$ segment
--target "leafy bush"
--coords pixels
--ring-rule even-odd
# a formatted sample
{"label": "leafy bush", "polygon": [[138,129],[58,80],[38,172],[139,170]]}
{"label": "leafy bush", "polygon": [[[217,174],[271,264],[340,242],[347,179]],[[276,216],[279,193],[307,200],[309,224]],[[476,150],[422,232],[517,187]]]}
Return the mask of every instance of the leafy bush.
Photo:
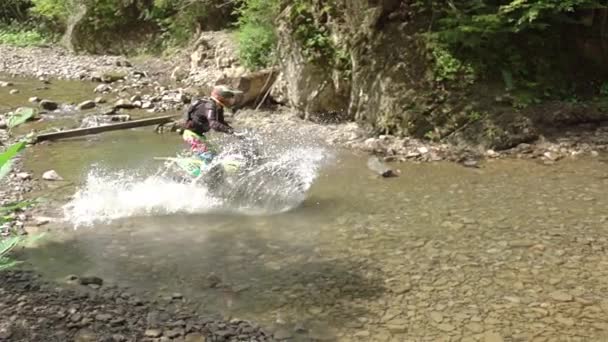
{"label": "leafy bush", "polygon": [[468,74],[491,76],[510,74],[508,87],[547,83],[554,81],[545,79],[559,75],[557,64],[563,62],[564,54],[559,48],[560,39],[564,25],[577,22],[573,14],[577,9],[600,7],[598,2],[593,0],[514,0],[501,2],[489,0],[420,1],[416,2],[420,10],[419,14],[426,13],[431,20],[431,30],[425,33],[435,66],[436,79],[440,81],[460,81],[461,77]]}
{"label": "leafy bush", "polygon": [[280,7],[280,0],[242,0],[236,11],[239,17],[237,24],[237,36],[239,58],[242,64],[251,69],[263,67],[270,65],[274,58],[274,54],[277,41],[275,29],[275,21],[279,13]]}
{"label": "leafy bush", "polygon": [[[18,262],[6,256],[11,250],[24,241],[24,238],[20,236],[10,236],[8,237],[0,238],[0,271],[18,264]],[[20,151],[24,149],[26,145],[26,141],[21,141],[10,146],[3,152],[0,153],[0,181],[9,173],[12,167],[14,157],[18,155]],[[31,204],[28,200],[8,205],[0,206],[0,225],[11,220],[9,213],[27,206]],[[14,121],[15,125],[17,125],[18,121]]]}
{"label": "leafy bush", "polygon": [[59,22],[60,24],[65,25],[71,13],[72,14],[75,3],[73,0],[31,0],[33,6],[31,10],[32,13],[41,17],[46,18],[50,20]]}
{"label": "leafy bush", "polygon": [[34,29],[16,29],[8,27],[0,27],[0,44],[5,44],[17,46],[30,46],[43,44],[48,42],[48,38],[39,31]]}
{"label": "leafy bush", "polygon": [[10,24],[24,22],[28,19],[28,10],[31,6],[31,2],[28,0],[2,0],[0,3],[0,24]]}

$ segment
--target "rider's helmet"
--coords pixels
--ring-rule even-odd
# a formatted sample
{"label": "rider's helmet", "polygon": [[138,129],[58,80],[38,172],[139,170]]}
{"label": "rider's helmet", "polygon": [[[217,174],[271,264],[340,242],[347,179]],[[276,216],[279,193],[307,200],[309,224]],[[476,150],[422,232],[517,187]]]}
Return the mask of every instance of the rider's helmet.
{"label": "rider's helmet", "polygon": [[224,85],[219,85],[214,87],[212,91],[210,96],[222,105],[226,107],[230,107],[234,106],[237,100],[237,96],[243,93],[242,91],[230,88]]}

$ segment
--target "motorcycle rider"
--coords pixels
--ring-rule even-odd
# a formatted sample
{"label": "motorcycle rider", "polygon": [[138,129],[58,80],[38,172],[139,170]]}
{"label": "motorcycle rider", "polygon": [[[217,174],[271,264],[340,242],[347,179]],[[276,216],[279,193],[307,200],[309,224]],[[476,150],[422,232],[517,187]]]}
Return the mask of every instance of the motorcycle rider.
{"label": "motorcycle rider", "polygon": [[182,133],[183,140],[189,145],[191,151],[206,163],[210,163],[217,152],[209,143],[205,134],[212,129],[227,134],[235,134],[234,129],[224,120],[224,107],[232,108],[236,103],[237,97],[243,91],[235,90],[223,85],[219,85],[214,87],[209,97],[205,97],[194,101],[184,113],[183,123],[184,129]]}

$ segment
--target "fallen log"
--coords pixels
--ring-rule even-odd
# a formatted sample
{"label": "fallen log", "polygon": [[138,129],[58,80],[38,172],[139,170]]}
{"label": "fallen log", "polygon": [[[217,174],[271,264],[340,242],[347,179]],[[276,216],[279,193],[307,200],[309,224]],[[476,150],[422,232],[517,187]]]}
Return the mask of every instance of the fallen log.
{"label": "fallen log", "polygon": [[111,131],[140,127],[163,124],[170,122],[176,119],[177,115],[169,115],[165,116],[136,120],[101,126],[84,128],[80,128],[41,134],[36,137],[35,142],[50,140],[62,139],[94,134]]}

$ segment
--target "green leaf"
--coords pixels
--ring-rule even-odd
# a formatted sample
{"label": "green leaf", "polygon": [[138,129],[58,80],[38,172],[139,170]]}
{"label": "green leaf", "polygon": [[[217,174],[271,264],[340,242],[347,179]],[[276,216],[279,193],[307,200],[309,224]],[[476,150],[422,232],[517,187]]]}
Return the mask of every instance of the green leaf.
{"label": "green leaf", "polygon": [[10,171],[12,167],[14,161],[10,160],[0,167],[0,179],[3,179]]}
{"label": "green leaf", "polygon": [[12,145],[4,152],[0,154],[0,180],[10,171],[12,164],[12,158],[16,156],[26,145],[26,141],[22,141]]}
{"label": "green leaf", "polygon": [[17,261],[9,258],[0,257],[0,270],[4,270],[13,267],[18,264],[22,262],[21,261]]}
{"label": "green leaf", "polygon": [[12,236],[0,241],[0,257],[4,256],[20,243],[22,239],[20,236]]}
{"label": "green leaf", "polygon": [[35,109],[27,107],[20,107],[15,111],[13,115],[10,116],[7,122],[8,129],[11,129],[15,127],[24,123],[34,117],[38,113]]}

